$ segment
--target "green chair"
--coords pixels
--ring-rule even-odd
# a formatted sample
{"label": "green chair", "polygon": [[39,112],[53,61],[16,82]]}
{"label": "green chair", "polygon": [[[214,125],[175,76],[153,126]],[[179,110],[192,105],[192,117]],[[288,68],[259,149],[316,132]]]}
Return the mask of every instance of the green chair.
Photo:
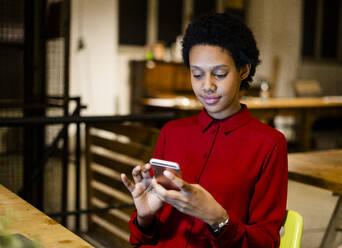
{"label": "green chair", "polygon": [[283,225],[280,232],[281,237],[280,242],[280,248],[300,248],[302,234],[303,226],[303,219],[301,215],[297,212],[292,210],[287,210],[286,213],[284,220]]}

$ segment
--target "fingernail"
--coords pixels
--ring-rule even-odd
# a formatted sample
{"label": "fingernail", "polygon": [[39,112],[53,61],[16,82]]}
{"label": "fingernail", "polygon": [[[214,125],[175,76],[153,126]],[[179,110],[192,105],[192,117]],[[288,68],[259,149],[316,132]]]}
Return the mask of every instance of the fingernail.
{"label": "fingernail", "polygon": [[172,173],[167,170],[163,170],[165,171],[163,172],[166,177],[171,178],[172,177]]}

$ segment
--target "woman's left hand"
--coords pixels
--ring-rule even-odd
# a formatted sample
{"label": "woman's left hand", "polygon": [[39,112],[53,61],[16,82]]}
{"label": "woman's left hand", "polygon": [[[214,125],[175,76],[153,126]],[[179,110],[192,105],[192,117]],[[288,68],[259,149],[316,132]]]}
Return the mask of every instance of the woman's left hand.
{"label": "woman's left hand", "polygon": [[190,184],[184,181],[179,177],[178,177],[171,172],[164,170],[164,175],[170,179],[173,183],[179,187],[180,191],[172,190],[167,190],[159,184],[154,178],[152,182],[155,192],[160,198],[160,199],[168,203],[177,209],[181,212],[195,217],[200,219],[209,225],[214,229],[217,227],[218,223],[225,221],[228,217],[226,210],[218,203],[208,191],[198,184]]}

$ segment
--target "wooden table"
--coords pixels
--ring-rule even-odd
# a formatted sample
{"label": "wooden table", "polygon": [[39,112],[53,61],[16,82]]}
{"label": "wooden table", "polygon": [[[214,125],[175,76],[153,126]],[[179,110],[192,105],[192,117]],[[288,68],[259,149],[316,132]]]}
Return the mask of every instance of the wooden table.
{"label": "wooden table", "polygon": [[13,216],[13,221],[10,227],[10,233],[18,233],[23,235],[30,239],[34,240],[37,236],[41,244],[46,248],[53,248],[58,247],[62,248],[66,247],[71,248],[87,248],[94,247],[85,241],[43,213],[38,210],[28,203],[1,185],[0,186],[0,215],[4,215],[9,210]]}
{"label": "wooden table", "polygon": [[289,164],[289,179],[290,179],[329,190],[339,195],[339,198],[332,216],[321,243],[321,248],[329,247],[336,247],[338,244],[336,239],[337,235],[337,230],[342,231],[342,158],[342,148],[337,150],[331,150],[297,153],[288,154]]}
{"label": "wooden table", "polygon": [[[296,118],[298,128],[296,129],[298,137],[299,147],[299,151],[306,151],[310,150],[311,131],[313,122],[319,118],[330,116],[342,117],[342,96],[331,96],[327,97],[303,98],[271,98],[265,99],[253,97],[241,99],[241,102],[247,105],[252,115],[266,123],[270,123],[277,115],[288,116],[293,116]],[[182,117],[197,113],[202,109],[202,105],[198,102],[196,98],[189,96],[185,97],[172,95],[166,97],[148,98],[143,98],[141,101],[144,106],[151,108],[168,109],[176,112],[176,114]]]}

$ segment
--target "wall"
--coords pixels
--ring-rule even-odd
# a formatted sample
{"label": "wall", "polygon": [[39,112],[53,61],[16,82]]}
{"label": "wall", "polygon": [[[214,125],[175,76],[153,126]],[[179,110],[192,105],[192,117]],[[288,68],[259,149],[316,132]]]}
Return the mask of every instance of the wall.
{"label": "wall", "polygon": [[[116,112],[117,105],[116,102],[120,87],[126,84],[117,80],[118,76],[117,63],[117,43],[118,38],[117,25],[117,1],[107,0],[72,0],[71,29],[71,42],[70,95],[78,95],[82,97],[82,102],[87,105],[87,109],[82,113],[87,114],[112,114]],[[78,49],[78,44],[81,37],[85,45],[83,49]]]}
{"label": "wall", "polygon": [[119,63],[119,72],[118,79],[120,80],[121,84],[120,89],[120,93],[117,104],[118,113],[123,114],[129,114],[130,110],[130,93],[131,87],[130,89],[129,75],[130,77],[129,62],[131,60],[142,60],[144,57],[144,49],[140,47],[129,47],[121,46],[118,50],[117,56]]}
{"label": "wall", "polygon": [[296,0],[260,0],[256,1],[249,1],[248,17],[247,21],[254,33],[260,50],[262,64],[257,69],[257,77],[265,79],[273,83],[274,95],[279,97],[292,96],[293,92],[291,84],[297,76],[297,71],[299,64],[300,53],[301,15],[301,2]]}

